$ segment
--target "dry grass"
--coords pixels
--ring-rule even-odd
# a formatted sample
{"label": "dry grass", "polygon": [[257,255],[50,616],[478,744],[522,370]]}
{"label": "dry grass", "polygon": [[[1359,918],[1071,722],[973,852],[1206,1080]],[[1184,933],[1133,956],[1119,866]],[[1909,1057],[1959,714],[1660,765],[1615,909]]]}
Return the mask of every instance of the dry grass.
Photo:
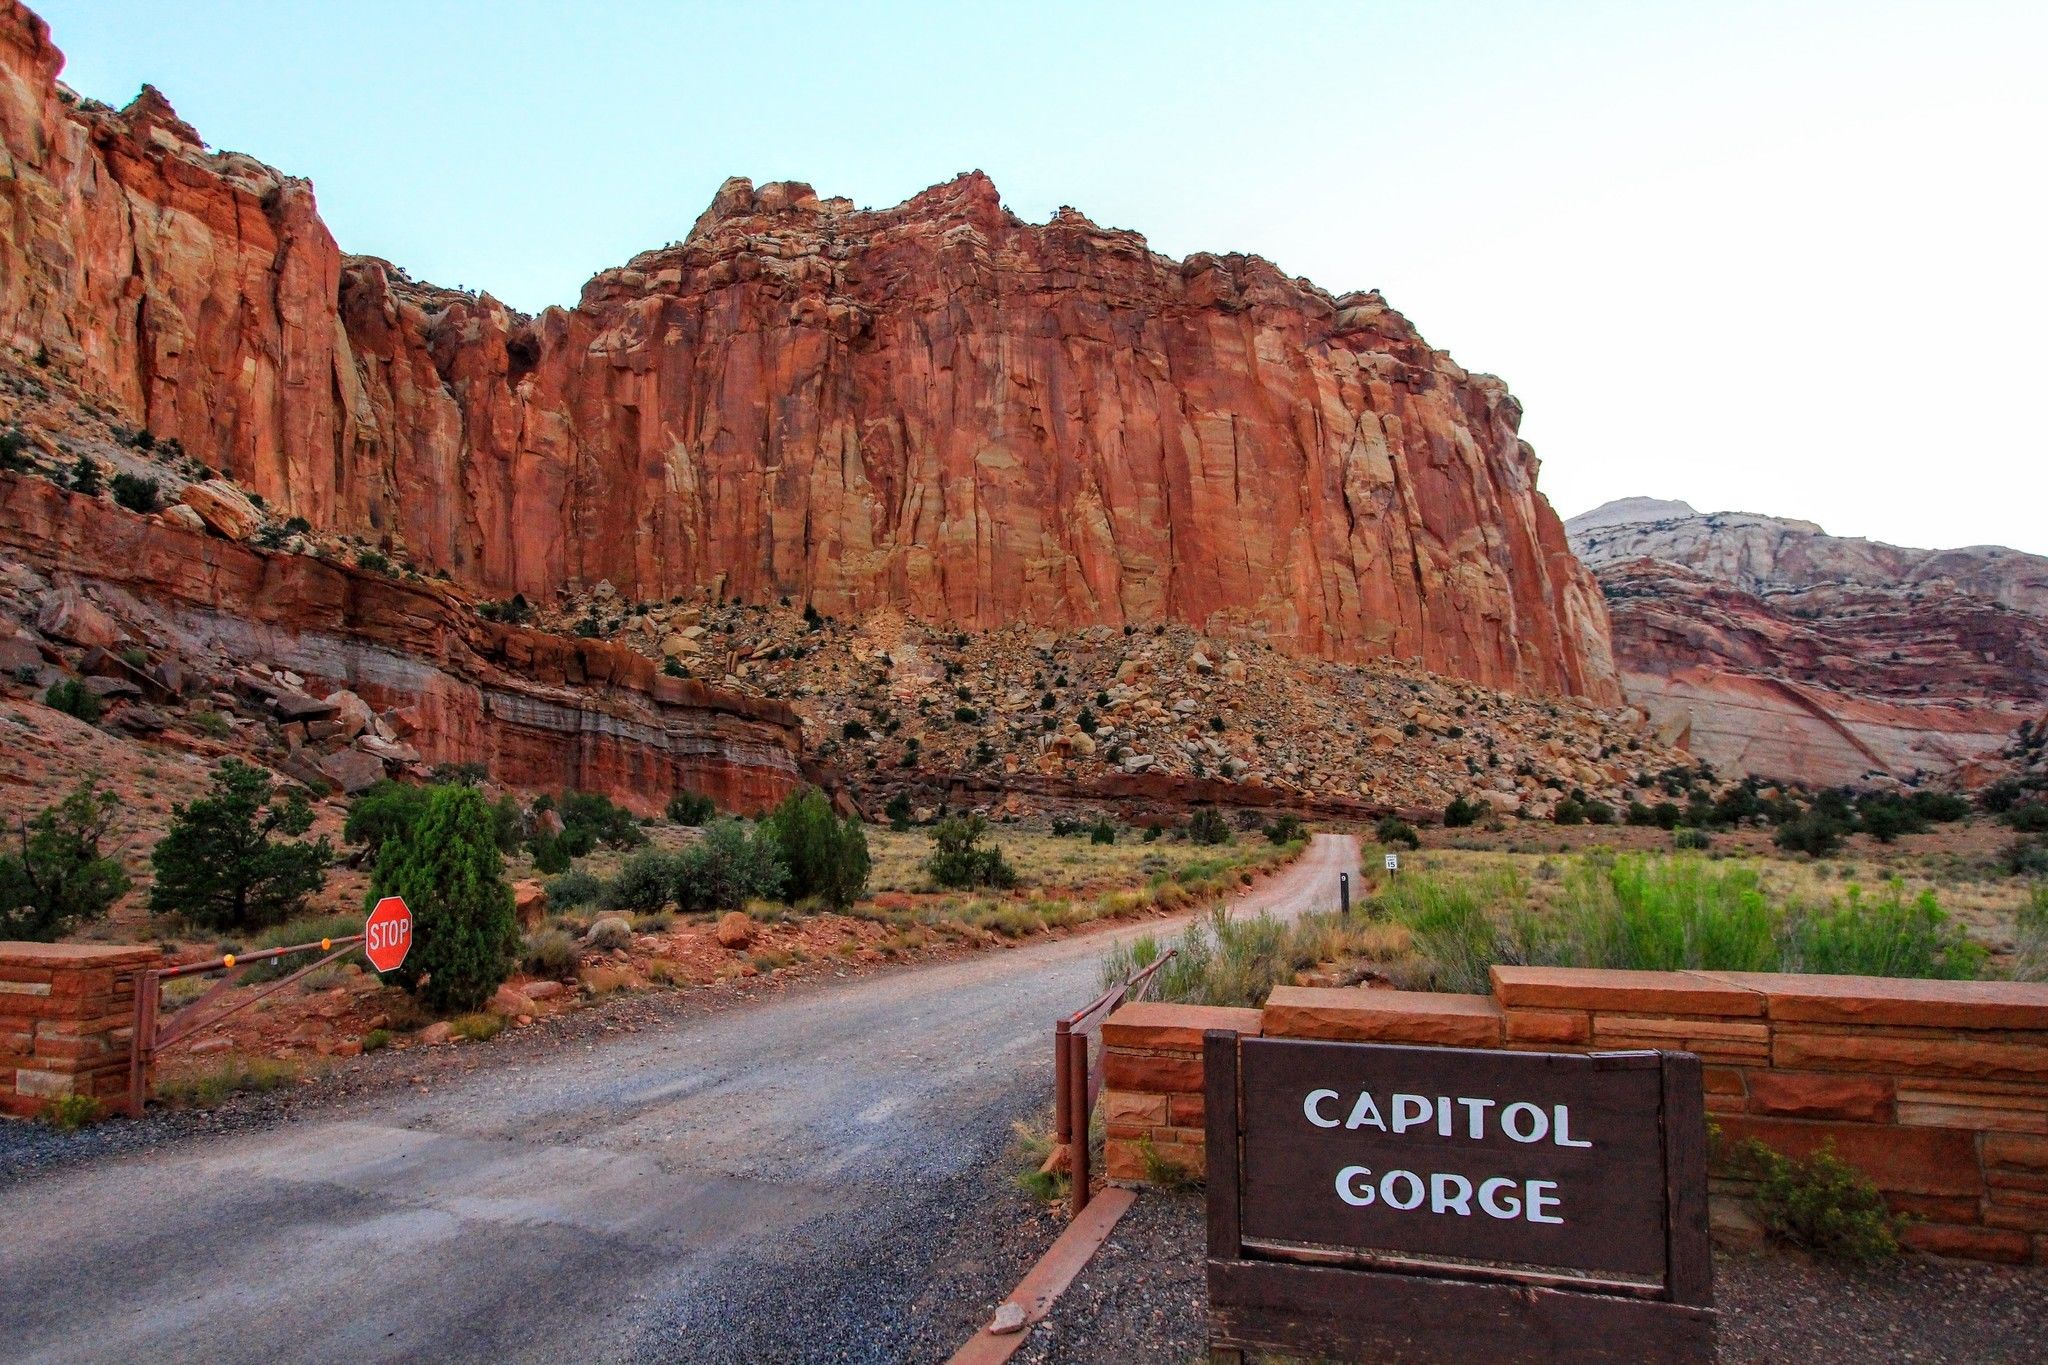
{"label": "dry grass", "polygon": [[[1160,869],[1172,872],[1220,853],[1250,854],[1271,846],[1256,832],[1239,836],[1233,844],[1214,849],[1164,838],[1145,844],[1136,830],[1120,829],[1116,844],[1096,845],[1083,836],[1062,836],[998,825],[990,828],[988,840],[999,846],[1018,874],[1020,889],[1048,892],[1070,891],[1142,881]],[[933,889],[921,866],[932,850],[930,830],[917,829],[901,832],[871,827],[867,836],[874,861],[870,892],[925,892]]]}

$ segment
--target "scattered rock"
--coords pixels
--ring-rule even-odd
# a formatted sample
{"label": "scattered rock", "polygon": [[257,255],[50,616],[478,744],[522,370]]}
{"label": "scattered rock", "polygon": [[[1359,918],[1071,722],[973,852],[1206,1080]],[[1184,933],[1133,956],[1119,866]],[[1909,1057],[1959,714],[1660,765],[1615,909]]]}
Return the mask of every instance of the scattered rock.
{"label": "scattered rock", "polygon": [[385,777],[384,762],[375,756],[353,749],[343,749],[317,759],[318,768],[346,793],[353,794],[367,789]]}
{"label": "scattered rock", "polygon": [[77,586],[66,585],[55,589],[45,597],[36,621],[37,628],[42,634],[85,647],[113,648],[124,640],[125,634],[113,618],[86,598]]}
{"label": "scattered rock", "polygon": [[240,541],[250,539],[262,525],[263,515],[241,490],[223,480],[209,480],[186,486],[181,501],[201,519],[207,528],[227,538]]}
{"label": "scattered rock", "polygon": [[1013,1301],[1004,1301],[995,1311],[987,1328],[992,1335],[1010,1335],[1022,1331],[1027,1321],[1027,1314],[1023,1306]]}
{"label": "scattered rock", "polygon": [[722,916],[716,925],[715,935],[718,942],[724,947],[737,950],[749,946],[753,940],[754,932],[753,922],[744,912],[732,911]]}
{"label": "scattered rock", "polygon": [[529,931],[538,927],[546,914],[548,899],[543,884],[537,880],[523,879],[512,884],[516,917],[521,928]]}
{"label": "scattered rock", "polygon": [[414,1035],[416,1040],[422,1044],[433,1045],[448,1043],[452,1038],[452,1025],[447,1021],[438,1021],[423,1028]]}

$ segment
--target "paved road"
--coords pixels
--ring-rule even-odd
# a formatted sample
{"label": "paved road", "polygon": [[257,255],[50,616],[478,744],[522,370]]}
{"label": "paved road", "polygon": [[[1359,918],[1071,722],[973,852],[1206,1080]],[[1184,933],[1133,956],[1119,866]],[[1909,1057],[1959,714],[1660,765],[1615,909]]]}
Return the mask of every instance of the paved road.
{"label": "paved road", "polygon": [[[1097,961],[1113,934],[1094,934],[833,985],[479,1071],[429,1093],[391,1091],[264,1129],[65,1168],[8,1189],[0,1200],[0,1359],[33,1361],[114,1360],[890,1360],[930,1353],[903,1338],[906,1311],[966,1181],[985,1180],[1011,1117],[1033,1106],[1048,1087],[1049,1021],[1095,994]],[[1339,870],[1356,871],[1356,841],[1322,834],[1301,861],[1236,903],[1285,915],[1332,904]]]}

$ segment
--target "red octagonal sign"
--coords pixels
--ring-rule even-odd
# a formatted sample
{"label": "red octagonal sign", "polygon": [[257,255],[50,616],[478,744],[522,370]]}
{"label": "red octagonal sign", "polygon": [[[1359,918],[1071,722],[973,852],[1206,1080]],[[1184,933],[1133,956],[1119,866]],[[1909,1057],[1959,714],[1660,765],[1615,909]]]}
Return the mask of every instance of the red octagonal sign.
{"label": "red octagonal sign", "polygon": [[400,966],[409,952],[413,935],[413,922],[411,913],[402,897],[391,896],[381,899],[372,910],[366,922],[364,934],[364,952],[371,964],[381,973],[390,973]]}

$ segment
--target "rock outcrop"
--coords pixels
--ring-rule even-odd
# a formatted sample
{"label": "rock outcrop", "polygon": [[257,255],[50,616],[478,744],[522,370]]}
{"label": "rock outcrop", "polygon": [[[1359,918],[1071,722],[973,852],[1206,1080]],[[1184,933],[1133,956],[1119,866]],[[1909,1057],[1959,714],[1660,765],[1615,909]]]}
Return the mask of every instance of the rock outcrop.
{"label": "rock outcrop", "polygon": [[[686,788],[710,795],[724,808],[753,813],[771,805],[803,780],[802,741],[796,715],[782,703],[659,674],[651,661],[614,642],[576,639],[482,620],[462,597],[437,584],[407,583],[317,557],[264,550],[125,511],[34,478],[0,474],[0,564],[50,577],[43,599],[50,632],[68,638],[122,634],[117,616],[194,680],[210,675],[216,688],[245,684],[238,670],[254,659],[285,670],[332,695],[279,713],[284,720],[315,718],[337,738],[372,707],[402,710],[409,730],[405,746],[363,735],[318,766],[328,779],[353,790],[384,776],[385,760],[484,765],[501,784],[532,790],[583,789],[604,792],[646,814],[658,811],[670,793]],[[88,586],[105,606],[86,600]]]}
{"label": "rock outcrop", "polygon": [[663,599],[705,588],[757,602],[789,596],[841,615],[885,605],[972,630],[1022,621],[1068,627],[1176,620],[1208,633],[1343,662],[1394,659],[1498,689],[1619,701],[1604,605],[1536,486],[1537,460],[1516,434],[1521,408],[1497,378],[1466,373],[1373,292],[1332,296],[1251,256],[1198,254],[1177,262],[1066,209],[1042,226],[1019,221],[978,172],[873,213],[798,185],[728,181],[685,239],[594,277],[577,306],[524,317],[491,298],[417,285],[387,262],[342,255],[316,213],[310,186],[239,155],[210,152],[153,88],[118,113],[63,91],[45,25],[12,0],[0,0],[0,127],[10,165],[0,196],[0,341],[20,359],[39,358],[106,408],[218,468],[276,508],[497,597],[609,583],[628,598]]}
{"label": "rock outcrop", "polygon": [[1666,738],[1678,738],[1724,771],[1802,782],[1864,784],[1929,777],[1970,785],[1997,774],[2019,728],[2048,712],[2048,560],[1997,546],[1930,552],[1829,535],[1812,523],[1741,513],[1701,515],[1685,504],[1630,498],[1570,520],[1573,545],[1598,575],[1607,599],[1626,690]]}

